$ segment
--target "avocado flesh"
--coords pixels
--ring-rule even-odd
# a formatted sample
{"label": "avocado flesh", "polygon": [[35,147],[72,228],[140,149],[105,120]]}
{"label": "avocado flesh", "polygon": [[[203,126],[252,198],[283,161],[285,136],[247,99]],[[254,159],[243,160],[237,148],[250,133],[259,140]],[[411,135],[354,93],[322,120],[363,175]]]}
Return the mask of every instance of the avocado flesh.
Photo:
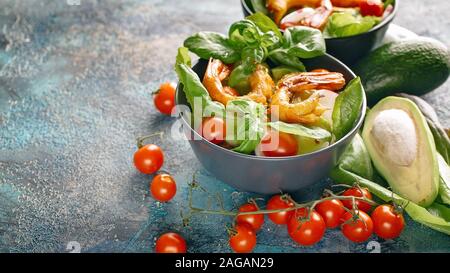
{"label": "avocado flesh", "polygon": [[423,115],[414,103],[407,99],[395,97],[387,97],[378,103],[367,115],[362,134],[365,144],[376,168],[382,176],[386,179],[393,191],[413,202],[422,206],[429,206],[437,197],[439,186],[439,173],[434,140]]}

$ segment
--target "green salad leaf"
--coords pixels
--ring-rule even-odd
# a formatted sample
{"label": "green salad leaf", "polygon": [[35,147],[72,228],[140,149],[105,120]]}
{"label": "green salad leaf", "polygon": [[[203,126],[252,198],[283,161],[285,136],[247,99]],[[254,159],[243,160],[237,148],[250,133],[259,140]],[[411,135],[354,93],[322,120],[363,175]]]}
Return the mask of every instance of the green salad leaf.
{"label": "green salad leaf", "polygon": [[443,203],[450,205],[450,167],[445,161],[443,157],[438,153],[438,155],[437,153],[440,176],[439,191],[439,195]]}
{"label": "green salad leaf", "polygon": [[280,121],[276,121],[274,122],[269,122],[268,125],[274,129],[278,131],[295,135],[314,139],[321,140],[329,140],[331,137],[331,133],[328,131],[322,128],[318,127],[307,127],[300,124],[295,124],[287,123]]}
{"label": "green salad leaf", "polygon": [[450,235],[450,224],[448,216],[450,212],[450,207],[434,203],[428,209],[420,206],[394,193],[376,182],[371,181],[370,175],[373,171],[369,155],[363,141],[359,135],[357,135],[341,156],[336,167],[331,171],[330,176],[335,182],[351,185],[356,182],[363,187],[367,187],[370,192],[385,202],[394,202],[403,206],[406,213],[415,221],[436,230],[444,233]]}
{"label": "green salad leaf", "polygon": [[267,8],[266,7],[266,0],[251,0],[249,1],[251,5],[251,6],[256,13],[260,12],[261,13],[266,14],[264,15],[269,15],[269,12]]}
{"label": "green salad leaf", "polygon": [[[181,83],[182,83],[184,92],[188,101],[191,106],[193,112],[201,110],[201,113],[205,116],[217,115],[218,116],[224,116],[224,112],[225,110],[223,104],[213,101],[209,95],[208,91],[206,90],[197,74],[192,70],[190,66],[191,60],[185,48],[181,46],[178,50],[178,54],[176,58],[175,70]],[[200,104],[202,107],[202,109],[194,109],[195,105],[196,106]],[[199,100],[196,103],[195,100]]]}
{"label": "green salad leaf", "polygon": [[359,117],[363,103],[364,94],[364,90],[359,76],[348,83],[344,91],[340,92],[338,96],[335,101],[332,114],[332,132],[336,140],[340,139],[348,133],[352,129]]}
{"label": "green salad leaf", "polygon": [[337,37],[344,37],[351,36],[367,32],[380,22],[381,18],[373,16],[361,16],[360,14],[351,12],[335,12],[329,17],[327,25],[324,31],[325,36],[334,38]]}
{"label": "green salad leaf", "polygon": [[218,59],[228,64],[236,62],[240,59],[240,52],[233,47],[226,36],[222,34],[214,32],[208,32],[206,31],[197,33],[187,38],[184,42],[184,46],[197,55],[201,58],[205,59],[209,59],[211,57]]}
{"label": "green salad leaf", "polygon": [[282,38],[282,34],[277,26],[274,21],[263,13],[261,12],[257,12],[253,14],[246,17],[246,19],[247,19],[253,22],[257,26],[258,26],[260,30],[266,33],[272,31],[277,37],[281,39]]}
{"label": "green salad leaf", "polygon": [[227,129],[227,140],[239,145],[231,150],[242,153],[249,154],[253,152],[263,136],[264,132],[265,107],[261,104],[248,99],[239,99],[228,102],[226,107],[227,127],[236,129],[230,133]]}

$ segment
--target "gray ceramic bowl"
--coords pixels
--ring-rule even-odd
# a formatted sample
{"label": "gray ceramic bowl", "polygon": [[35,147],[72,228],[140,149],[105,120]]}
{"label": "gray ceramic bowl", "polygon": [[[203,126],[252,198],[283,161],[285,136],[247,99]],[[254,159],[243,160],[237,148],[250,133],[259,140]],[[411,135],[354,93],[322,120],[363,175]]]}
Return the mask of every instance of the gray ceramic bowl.
{"label": "gray ceramic bowl", "polygon": [[[393,11],[377,25],[367,32],[347,37],[337,38],[326,38],[325,40],[327,51],[330,54],[349,65],[351,65],[367,54],[376,46],[381,43],[381,42],[384,37],[389,25],[394,18],[398,9],[399,3],[400,0],[396,0],[394,6]],[[249,0],[241,0],[242,11],[246,17],[254,13]]]}
{"label": "gray ceramic bowl", "polygon": [[[181,112],[181,118],[185,132],[190,139],[194,136],[200,140],[189,140],[191,146],[196,156],[203,166],[215,177],[239,190],[264,194],[273,194],[281,192],[295,192],[307,190],[322,179],[326,177],[331,169],[335,166],[338,158],[353,138],[362,124],[366,110],[366,97],[364,101],[357,124],[347,135],[335,143],[321,150],[309,154],[287,157],[275,158],[241,154],[214,144],[202,138],[190,125]],[[317,68],[323,68],[343,74],[347,82],[355,78],[355,74],[339,60],[329,55],[314,58],[303,61],[308,71]],[[202,80],[207,64],[207,60],[201,60],[192,68]],[[183,89],[180,83],[177,88],[176,105],[188,105]]]}

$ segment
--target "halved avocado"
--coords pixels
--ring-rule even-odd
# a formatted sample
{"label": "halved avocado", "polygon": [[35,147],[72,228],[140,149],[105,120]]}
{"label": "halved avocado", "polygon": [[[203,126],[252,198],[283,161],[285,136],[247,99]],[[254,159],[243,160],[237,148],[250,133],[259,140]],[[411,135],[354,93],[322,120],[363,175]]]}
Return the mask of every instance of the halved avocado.
{"label": "halved avocado", "polygon": [[367,115],[362,135],[375,167],[383,177],[387,180],[393,191],[417,204],[424,206],[430,205],[437,197],[439,186],[439,172],[434,139],[424,117],[416,105],[408,99],[390,96],[384,99],[374,106]]}

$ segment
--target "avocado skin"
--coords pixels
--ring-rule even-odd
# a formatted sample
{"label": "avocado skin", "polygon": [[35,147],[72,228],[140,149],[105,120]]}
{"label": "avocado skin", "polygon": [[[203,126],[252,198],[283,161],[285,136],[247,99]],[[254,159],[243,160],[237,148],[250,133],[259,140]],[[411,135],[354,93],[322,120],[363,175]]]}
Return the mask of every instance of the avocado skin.
{"label": "avocado skin", "polygon": [[450,72],[450,56],[447,47],[443,44],[431,38],[419,38],[412,40],[406,40],[389,43],[375,50],[357,64],[354,68],[355,73],[361,77],[367,96],[369,105],[373,105],[381,99],[399,92],[403,92],[419,96],[427,93],[435,89],[446,81]]}

